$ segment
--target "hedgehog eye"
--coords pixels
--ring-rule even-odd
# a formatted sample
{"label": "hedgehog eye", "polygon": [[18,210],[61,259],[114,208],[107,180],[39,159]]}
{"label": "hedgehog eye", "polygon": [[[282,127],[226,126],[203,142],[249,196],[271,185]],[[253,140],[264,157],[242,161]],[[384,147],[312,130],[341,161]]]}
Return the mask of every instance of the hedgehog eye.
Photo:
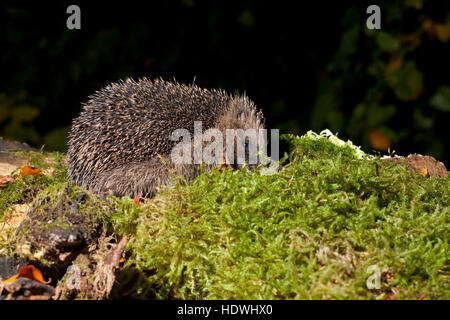
{"label": "hedgehog eye", "polygon": [[244,143],[245,149],[248,150],[249,146],[249,139],[250,138],[246,137]]}

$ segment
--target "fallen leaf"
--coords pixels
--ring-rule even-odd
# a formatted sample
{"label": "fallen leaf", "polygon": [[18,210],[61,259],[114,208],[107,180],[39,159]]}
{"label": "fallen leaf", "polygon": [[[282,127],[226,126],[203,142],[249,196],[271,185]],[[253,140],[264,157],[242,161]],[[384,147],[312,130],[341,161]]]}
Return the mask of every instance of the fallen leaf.
{"label": "fallen leaf", "polygon": [[21,277],[26,278],[33,280],[35,280],[44,284],[47,284],[44,280],[43,276],[39,269],[38,269],[32,265],[28,265],[20,269],[20,270],[17,274],[12,277],[8,279],[3,281],[3,283],[10,283],[14,282],[19,278]]}
{"label": "fallen leaf", "polygon": [[43,175],[42,171],[38,169],[28,165],[22,168],[19,174],[19,178],[23,178],[25,176],[30,175],[35,176],[39,176]]}
{"label": "fallen leaf", "polygon": [[140,205],[141,194],[137,194],[139,195],[135,196],[133,200],[136,205]]}
{"label": "fallen leaf", "polygon": [[419,173],[425,177],[428,177],[429,175],[427,168],[425,168]]}

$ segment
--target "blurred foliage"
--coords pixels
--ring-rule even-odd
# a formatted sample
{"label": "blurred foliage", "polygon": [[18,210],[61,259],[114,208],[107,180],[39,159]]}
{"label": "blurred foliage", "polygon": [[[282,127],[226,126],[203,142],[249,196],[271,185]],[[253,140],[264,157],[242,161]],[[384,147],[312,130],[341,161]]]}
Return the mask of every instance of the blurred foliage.
{"label": "blurred foliage", "polygon": [[[312,129],[330,128],[348,135],[350,139],[362,144],[367,149],[373,148],[381,151],[387,151],[412,140],[416,147],[415,151],[430,154],[440,159],[444,158],[445,123],[448,123],[450,107],[450,90],[448,79],[448,43],[450,35],[450,12],[445,10],[441,13],[447,14],[441,21],[435,20],[439,6],[446,7],[442,1],[411,0],[411,1],[391,1],[381,6],[382,21],[380,30],[370,30],[361,24],[364,18],[363,13],[351,7],[342,21],[344,29],[339,46],[331,62],[326,69],[326,74],[320,85],[313,109],[311,120]],[[359,91],[361,87],[358,83],[364,83],[363,90]]]}
{"label": "blurred foliage", "polygon": [[278,128],[284,133],[300,134],[310,129],[318,131],[328,128],[362,146],[366,151],[395,149],[398,154],[418,153],[429,154],[449,163],[448,142],[445,138],[450,109],[450,87],[447,70],[449,51],[450,26],[449,3],[445,0],[386,1],[381,4],[381,30],[368,30],[365,26],[367,4],[362,1],[351,1],[346,4],[318,1],[302,5],[306,15],[298,16],[298,9],[288,1],[274,7],[257,0],[223,1],[178,0],[148,4],[130,2],[119,9],[108,3],[80,1],[82,30],[68,30],[65,26],[69,1],[61,1],[51,6],[42,6],[38,3],[2,2],[0,6],[0,21],[4,44],[0,59],[0,135],[50,150],[66,151],[71,122],[88,96],[108,83],[127,77],[163,77],[210,88],[221,88],[231,92],[246,92],[264,112],[269,127]]}

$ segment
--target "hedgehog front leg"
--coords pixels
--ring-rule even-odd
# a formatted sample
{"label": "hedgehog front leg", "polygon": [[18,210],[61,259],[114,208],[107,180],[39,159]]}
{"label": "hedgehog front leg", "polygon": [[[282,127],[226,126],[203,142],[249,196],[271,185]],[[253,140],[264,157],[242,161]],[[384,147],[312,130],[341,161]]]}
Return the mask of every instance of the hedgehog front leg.
{"label": "hedgehog front leg", "polygon": [[93,192],[97,193],[106,198],[109,194],[120,197],[127,195],[133,197],[137,196],[152,197],[155,195],[156,189],[159,185],[168,185],[172,180],[174,175],[178,175],[177,168],[170,163],[163,163],[160,158],[147,161],[139,162],[131,162],[101,173],[96,179],[96,183],[91,188]]}

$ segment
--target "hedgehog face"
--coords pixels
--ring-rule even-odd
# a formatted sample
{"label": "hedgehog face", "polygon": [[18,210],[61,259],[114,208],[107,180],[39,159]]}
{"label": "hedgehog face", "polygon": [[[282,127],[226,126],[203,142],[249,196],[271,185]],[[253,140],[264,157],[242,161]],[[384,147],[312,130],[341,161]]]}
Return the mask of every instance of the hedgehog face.
{"label": "hedgehog face", "polygon": [[262,114],[257,111],[255,105],[245,96],[240,97],[236,97],[231,100],[229,109],[219,121],[217,126],[224,134],[224,153],[226,156],[226,163],[231,165],[237,169],[241,168],[245,162],[251,167],[259,164],[258,150],[260,152],[263,142],[261,139],[262,129],[264,129]]}

